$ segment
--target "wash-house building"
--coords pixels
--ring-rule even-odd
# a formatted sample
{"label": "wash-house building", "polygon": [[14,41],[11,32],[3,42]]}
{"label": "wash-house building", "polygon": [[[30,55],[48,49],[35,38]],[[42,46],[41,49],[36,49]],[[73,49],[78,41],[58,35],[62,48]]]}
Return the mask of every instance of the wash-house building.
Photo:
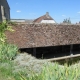
{"label": "wash-house building", "polygon": [[9,43],[13,43],[17,45],[18,46],[20,51],[22,52],[26,52],[31,54],[37,57],[41,58],[43,56],[45,58],[47,58],[52,57],[50,58],[65,56],[75,54],[79,54],[80,52],[80,25],[62,25],[46,24],[30,24],[20,25],[22,24],[18,25],[20,24],[17,25],[12,28],[16,31],[12,32],[6,32],[7,40]]}

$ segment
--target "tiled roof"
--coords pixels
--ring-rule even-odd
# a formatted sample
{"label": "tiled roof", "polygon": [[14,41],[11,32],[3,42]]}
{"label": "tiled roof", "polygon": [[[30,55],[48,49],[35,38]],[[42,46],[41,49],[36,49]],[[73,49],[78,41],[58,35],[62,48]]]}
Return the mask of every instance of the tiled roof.
{"label": "tiled roof", "polygon": [[18,48],[24,48],[39,47],[52,46],[63,45],[76,44],[80,44],[80,25],[61,25],[45,24],[28,24],[24,25],[17,25],[12,28],[16,31],[14,32],[6,32],[7,40],[9,43],[14,43],[20,47]]}
{"label": "tiled roof", "polygon": [[38,18],[33,21],[35,23],[39,23],[43,20],[55,20],[49,15],[48,11],[46,14]]}

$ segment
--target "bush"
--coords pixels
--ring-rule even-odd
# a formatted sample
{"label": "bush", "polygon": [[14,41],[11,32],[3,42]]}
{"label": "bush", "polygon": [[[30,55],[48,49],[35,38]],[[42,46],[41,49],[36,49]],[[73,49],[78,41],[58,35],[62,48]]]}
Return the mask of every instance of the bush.
{"label": "bush", "polygon": [[12,44],[2,43],[4,44],[0,44],[0,61],[10,60],[14,58],[18,50],[17,46],[16,46]]}
{"label": "bush", "polygon": [[80,68],[79,70],[80,66],[75,66],[77,67],[72,66],[68,66],[66,65],[63,67],[61,67],[57,64],[54,65],[50,64],[46,66],[44,66],[44,67],[41,73],[42,74],[33,74],[33,76],[31,77],[27,77],[27,78],[23,76],[20,74],[21,80],[80,80]]}
{"label": "bush", "polygon": [[11,44],[7,44],[6,39],[5,31],[7,30],[10,31],[14,31],[10,25],[9,27],[7,22],[3,22],[1,23],[0,24],[0,61],[6,60],[10,60],[10,59],[14,58],[14,55],[15,57],[17,50],[18,52],[18,48],[16,46]]}
{"label": "bush", "polygon": [[1,23],[0,24],[0,43],[2,43],[6,42],[6,38],[5,31],[7,30],[13,32],[14,30],[13,31],[12,26],[8,26],[8,23],[7,22],[3,22]]}

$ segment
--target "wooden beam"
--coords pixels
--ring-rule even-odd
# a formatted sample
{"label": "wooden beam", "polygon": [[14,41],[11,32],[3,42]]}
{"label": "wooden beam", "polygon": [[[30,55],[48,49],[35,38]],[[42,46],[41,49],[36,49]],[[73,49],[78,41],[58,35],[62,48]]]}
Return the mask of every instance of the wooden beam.
{"label": "wooden beam", "polygon": [[61,57],[48,59],[44,59],[44,60],[49,61],[56,61],[68,59],[73,58],[80,57],[80,54],[75,54],[77,55],[73,55]]}
{"label": "wooden beam", "polygon": [[62,46],[62,53],[64,50],[64,46]]}
{"label": "wooden beam", "polygon": [[74,54],[73,53],[73,44],[71,44],[70,47],[70,55]]}
{"label": "wooden beam", "polygon": [[33,56],[37,57],[36,56],[36,48],[33,48]]}

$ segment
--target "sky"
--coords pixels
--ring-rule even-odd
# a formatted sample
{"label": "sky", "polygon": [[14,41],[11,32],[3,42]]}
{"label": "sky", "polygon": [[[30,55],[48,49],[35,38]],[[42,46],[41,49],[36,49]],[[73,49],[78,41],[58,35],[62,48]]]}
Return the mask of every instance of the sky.
{"label": "sky", "polygon": [[58,23],[61,23],[64,19],[69,18],[70,18],[71,22],[74,23],[79,22],[80,20],[80,0],[7,0],[10,7],[10,14],[12,19],[35,19],[45,14],[47,13],[45,12],[49,12],[50,16]]}

